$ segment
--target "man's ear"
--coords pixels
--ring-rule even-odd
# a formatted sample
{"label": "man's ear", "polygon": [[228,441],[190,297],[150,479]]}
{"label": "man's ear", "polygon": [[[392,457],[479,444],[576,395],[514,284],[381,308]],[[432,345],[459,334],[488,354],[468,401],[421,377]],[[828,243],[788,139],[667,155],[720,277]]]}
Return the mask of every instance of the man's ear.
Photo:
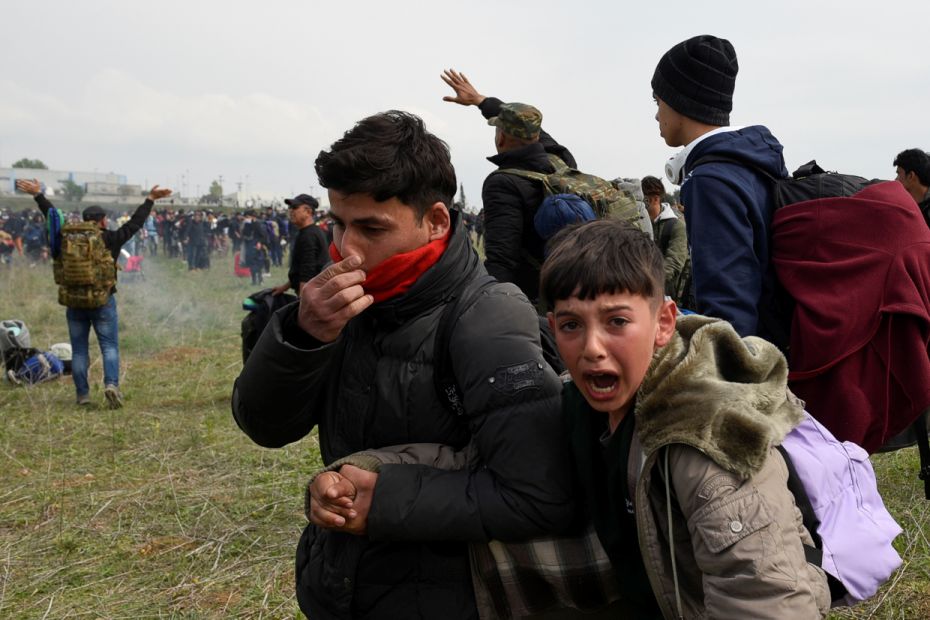
{"label": "man's ear", "polygon": [[429,241],[440,239],[446,236],[451,226],[451,217],[448,209],[444,203],[440,202],[436,202],[428,208],[423,218],[425,223],[429,228]]}
{"label": "man's ear", "polygon": [[655,340],[655,345],[657,348],[667,345],[670,341],[675,332],[677,312],[677,307],[674,301],[668,300],[663,300],[657,312],[657,330]]}

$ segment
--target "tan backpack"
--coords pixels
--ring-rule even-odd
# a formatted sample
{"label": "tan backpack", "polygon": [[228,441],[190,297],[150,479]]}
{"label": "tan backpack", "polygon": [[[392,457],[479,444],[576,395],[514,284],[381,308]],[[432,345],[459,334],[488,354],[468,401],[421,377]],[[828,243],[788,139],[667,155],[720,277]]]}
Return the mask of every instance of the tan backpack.
{"label": "tan backpack", "polygon": [[95,309],[105,305],[116,282],[117,267],[112,255],[105,245],[102,232],[97,223],[91,221],[64,225],[61,230],[61,250],[53,265],[54,280],[59,286],[58,300],[61,305],[78,309]]}
{"label": "tan backpack", "polygon": [[611,182],[596,176],[584,173],[570,167],[556,155],[549,153],[548,158],[555,171],[549,174],[518,169],[501,169],[496,172],[522,177],[542,183],[546,197],[562,194],[571,194],[581,197],[590,205],[598,218],[606,218],[624,221],[652,236],[651,226],[647,228],[641,218],[635,197],[628,191],[615,186]]}

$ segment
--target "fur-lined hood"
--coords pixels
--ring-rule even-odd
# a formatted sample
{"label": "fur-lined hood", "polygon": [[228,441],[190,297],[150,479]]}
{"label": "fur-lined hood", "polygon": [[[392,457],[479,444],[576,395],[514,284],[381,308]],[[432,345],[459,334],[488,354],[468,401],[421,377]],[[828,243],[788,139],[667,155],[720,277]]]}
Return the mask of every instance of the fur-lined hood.
{"label": "fur-lined hood", "polygon": [[728,322],[697,315],[689,315],[678,318],[675,334],[668,345],[657,350],[637,395],[635,409],[636,425],[644,453],[648,455],[665,445],[678,443],[689,445],[701,451],[723,468],[746,479],[762,467],[771,446],[780,444],[787,433],[802,420],[804,404],[787,389],[787,361],[775,346],[757,337],[740,338]]}

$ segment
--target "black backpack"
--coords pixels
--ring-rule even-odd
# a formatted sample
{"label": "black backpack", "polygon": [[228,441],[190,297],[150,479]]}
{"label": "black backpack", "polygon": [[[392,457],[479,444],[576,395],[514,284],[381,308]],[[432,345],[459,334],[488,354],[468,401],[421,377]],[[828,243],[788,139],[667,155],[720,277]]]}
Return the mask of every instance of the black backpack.
{"label": "black backpack", "polygon": [[[450,341],[455,324],[459,317],[477,301],[479,297],[499,282],[492,276],[486,274],[473,280],[454,296],[448,300],[443,310],[437,327],[434,345],[434,386],[439,399],[450,412],[458,416],[464,415],[463,396],[453,373],[450,352]],[[545,317],[539,316],[538,321],[541,344],[545,361],[559,374],[565,369],[557,349],[554,338]]]}
{"label": "black backpack", "polygon": [[243,319],[241,323],[242,355],[244,364],[271,318],[273,313],[287,305],[297,301],[297,296],[286,293],[278,295],[272,295],[272,289],[268,288],[252,294],[243,301],[243,309],[250,311]]}
{"label": "black backpack", "polygon": [[[775,210],[790,205],[809,200],[852,196],[870,185],[881,182],[880,179],[868,179],[858,176],[826,171],[813,160],[801,166],[788,178],[777,178],[752,163],[729,157],[710,155],[695,162],[694,168],[704,163],[719,162],[735,163],[752,169],[771,181],[774,189]],[[928,417],[925,411],[917,418],[909,429],[889,442],[881,451],[893,450],[913,444],[908,438],[913,437],[918,446],[920,465],[918,477],[923,481],[926,499],[930,500],[930,443],[927,432]],[[776,291],[774,303],[788,333],[790,333],[790,319],[794,301],[780,283],[776,282]],[[899,443],[894,442],[903,436],[908,436]]]}
{"label": "black backpack", "polygon": [[[811,160],[794,171],[790,177],[784,178],[775,177],[771,173],[752,162],[733,157],[716,155],[708,155],[697,160],[693,165],[692,170],[705,163],[733,163],[755,171],[770,181],[773,187],[773,199],[775,212],[785,206],[816,199],[844,197],[852,196],[869,185],[880,181],[876,179],[870,180],[858,176],[829,172],[820,167],[815,160]],[[772,299],[764,300],[774,311],[774,320],[770,317],[760,316],[760,321],[773,320],[774,325],[766,323],[764,327],[772,342],[787,354],[787,348],[791,327],[791,318],[794,308],[794,301],[790,295],[776,278]]]}

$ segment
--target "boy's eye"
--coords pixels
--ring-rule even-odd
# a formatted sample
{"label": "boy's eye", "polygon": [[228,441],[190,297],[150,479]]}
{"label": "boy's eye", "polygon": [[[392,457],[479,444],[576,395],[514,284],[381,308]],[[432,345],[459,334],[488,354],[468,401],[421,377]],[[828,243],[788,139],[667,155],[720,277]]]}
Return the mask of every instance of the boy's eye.
{"label": "boy's eye", "polygon": [[578,322],[573,320],[567,320],[560,323],[558,327],[559,331],[566,332],[571,332],[579,328]]}
{"label": "boy's eye", "polygon": [[613,317],[609,319],[609,324],[613,327],[622,327],[629,323],[627,319],[623,317]]}

